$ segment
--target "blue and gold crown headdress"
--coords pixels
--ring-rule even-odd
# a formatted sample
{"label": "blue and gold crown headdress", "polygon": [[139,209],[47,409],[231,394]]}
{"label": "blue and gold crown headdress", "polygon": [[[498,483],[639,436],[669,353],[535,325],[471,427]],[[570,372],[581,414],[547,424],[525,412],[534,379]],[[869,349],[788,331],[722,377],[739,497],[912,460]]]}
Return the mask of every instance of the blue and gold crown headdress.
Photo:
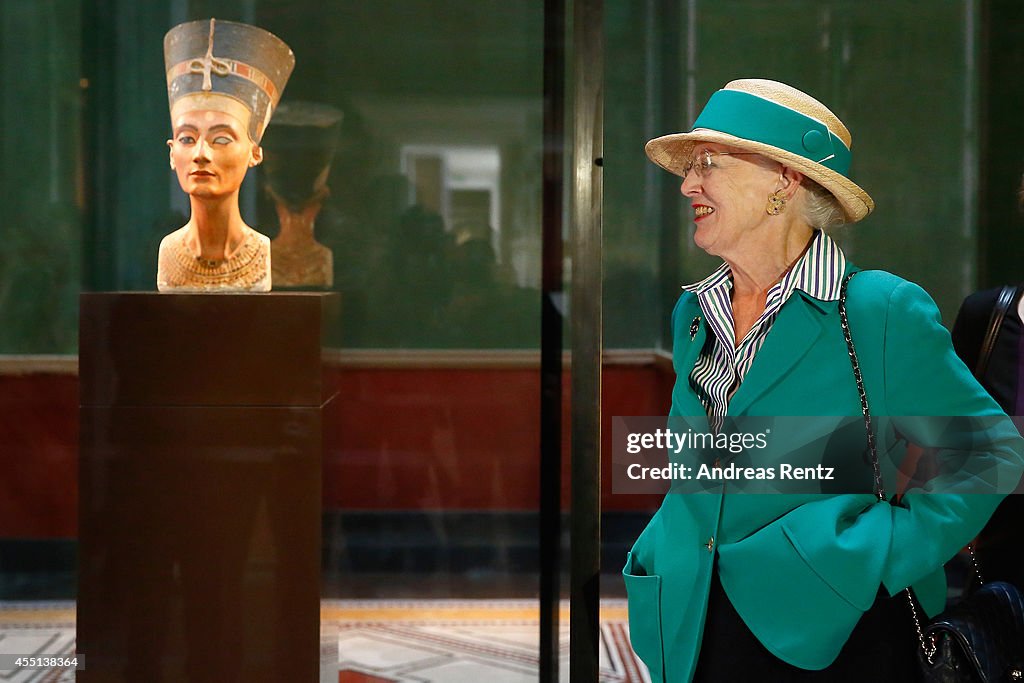
{"label": "blue and gold crown headdress", "polygon": [[[164,52],[169,105],[173,117],[177,107],[222,109],[231,113],[247,112],[249,137],[256,143],[260,141],[294,66],[295,58],[287,44],[267,30],[241,23],[211,19],[182,23],[168,31],[164,39]],[[232,99],[235,105],[220,100],[222,106],[218,106],[216,96]]]}

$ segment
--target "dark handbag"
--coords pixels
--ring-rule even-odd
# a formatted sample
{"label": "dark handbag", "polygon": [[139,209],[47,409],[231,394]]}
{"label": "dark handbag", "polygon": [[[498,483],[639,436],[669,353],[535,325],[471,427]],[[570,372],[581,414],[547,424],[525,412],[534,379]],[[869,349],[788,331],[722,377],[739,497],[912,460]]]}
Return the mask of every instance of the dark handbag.
{"label": "dark handbag", "polygon": [[918,655],[925,681],[939,683],[1017,681],[1024,680],[1024,599],[1015,586],[1004,582],[988,582],[977,588],[966,598],[928,623],[923,634],[925,641],[935,646],[935,651],[930,660],[924,651],[919,650]]}
{"label": "dark handbag", "polygon": [[[918,656],[923,680],[929,683],[994,683],[1004,681],[1024,681],[1024,597],[1016,587],[1004,582],[983,583],[972,546],[971,556],[980,586],[953,607],[932,620],[922,629],[915,604],[909,586],[905,591],[919,640]],[[846,314],[846,298],[848,283],[855,273],[850,273],[843,281],[840,294],[839,314],[861,402],[874,476],[875,494],[879,501],[887,500],[882,482],[873,428],[865,389]],[[994,343],[995,337],[1016,288],[1007,288],[1001,293],[992,317],[983,347],[983,357],[979,367],[983,370]]]}

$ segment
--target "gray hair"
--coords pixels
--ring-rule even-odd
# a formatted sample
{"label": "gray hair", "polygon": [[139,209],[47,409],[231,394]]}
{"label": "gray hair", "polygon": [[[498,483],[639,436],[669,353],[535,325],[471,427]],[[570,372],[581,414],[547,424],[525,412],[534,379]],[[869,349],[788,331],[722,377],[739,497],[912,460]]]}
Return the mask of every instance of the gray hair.
{"label": "gray hair", "polygon": [[805,191],[803,195],[803,204],[802,209],[804,218],[811,227],[824,230],[842,224],[846,222],[846,215],[841,205],[835,196],[818,183],[805,176],[802,182],[802,186]]}

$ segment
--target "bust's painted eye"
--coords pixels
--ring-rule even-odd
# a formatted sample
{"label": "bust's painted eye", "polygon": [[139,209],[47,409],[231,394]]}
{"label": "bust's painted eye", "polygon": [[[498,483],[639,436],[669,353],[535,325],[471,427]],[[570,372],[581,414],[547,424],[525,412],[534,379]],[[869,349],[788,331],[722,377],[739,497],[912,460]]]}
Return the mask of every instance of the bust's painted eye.
{"label": "bust's painted eye", "polygon": [[181,144],[186,145],[190,145],[195,143],[195,139],[192,135],[188,134],[183,134],[178,136],[177,141]]}
{"label": "bust's painted eye", "polygon": [[221,144],[221,145],[233,143],[234,139],[228,136],[221,135],[214,138],[213,142],[216,144]]}

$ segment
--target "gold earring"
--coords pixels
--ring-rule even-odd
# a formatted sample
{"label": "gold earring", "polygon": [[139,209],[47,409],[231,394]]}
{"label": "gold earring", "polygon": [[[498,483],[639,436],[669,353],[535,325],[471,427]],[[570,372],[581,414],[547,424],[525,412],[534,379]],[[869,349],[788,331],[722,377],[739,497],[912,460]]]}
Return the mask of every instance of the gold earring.
{"label": "gold earring", "polygon": [[786,203],[786,198],[781,189],[768,195],[768,202],[765,210],[768,215],[779,215],[785,211]]}

